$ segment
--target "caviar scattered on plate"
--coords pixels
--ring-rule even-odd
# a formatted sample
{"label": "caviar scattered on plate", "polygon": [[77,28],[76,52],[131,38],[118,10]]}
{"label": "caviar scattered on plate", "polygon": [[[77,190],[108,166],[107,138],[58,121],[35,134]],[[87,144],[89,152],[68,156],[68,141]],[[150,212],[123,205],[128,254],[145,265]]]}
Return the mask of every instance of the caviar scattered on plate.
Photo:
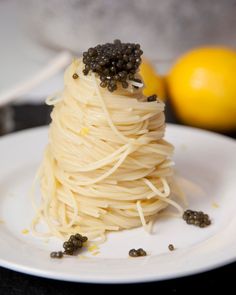
{"label": "caviar scattered on plate", "polygon": [[175,249],[174,245],[173,244],[169,244],[168,247],[168,248],[170,251],[174,251]]}
{"label": "caviar scattered on plate", "polygon": [[198,226],[198,227],[203,228],[209,226],[211,223],[211,221],[208,214],[203,213],[205,212],[200,211],[196,211],[188,209],[188,210],[185,211],[183,215],[183,219],[185,220],[187,224]]}
{"label": "caviar scattered on plate", "polygon": [[56,252],[56,251],[51,252],[50,257],[53,258],[61,258],[65,255],[76,255],[78,252],[83,246],[83,244],[89,239],[85,236],[82,236],[82,235],[78,233],[74,235],[71,235],[69,239],[63,243],[64,252],[60,251]]}
{"label": "caviar scattered on plate", "polygon": [[131,249],[129,252],[129,256],[132,257],[138,257],[145,256],[147,255],[146,251],[141,248],[137,249],[138,250],[134,249]]}

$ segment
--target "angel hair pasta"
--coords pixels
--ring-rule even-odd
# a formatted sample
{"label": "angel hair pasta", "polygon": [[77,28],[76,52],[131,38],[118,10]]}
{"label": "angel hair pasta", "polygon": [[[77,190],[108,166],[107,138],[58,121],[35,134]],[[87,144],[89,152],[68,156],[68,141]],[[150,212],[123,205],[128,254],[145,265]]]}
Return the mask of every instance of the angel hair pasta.
{"label": "angel hair pasta", "polygon": [[143,226],[147,229],[150,224],[162,210],[169,205],[173,205],[182,213],[181,207],[171,199],[170,181],[173,173],[171,156],[173,152],[173,146],[163,139],[165,131],[164,103],[154,95],[150,98],[145,97],[142,92],[143,83],[138,71],[142,52],[138,44],[116,42],[99,45],[86,51],[83,58],[75,59],[65,72],[64,79],[64,90],[55,96],[49,97],[46,103],[54,105],[51,116],[52,120],[49,130],[49,139],[39,171],[38,177],[40,181],[41,195],[41,203],[37,210],[37,216],[33,221],[34,228],[41,218],[46,223],[49,230],[48,234],[64,238],[78,232],[86,236],[90,239],[103,238],[108,231],[115,231]]}

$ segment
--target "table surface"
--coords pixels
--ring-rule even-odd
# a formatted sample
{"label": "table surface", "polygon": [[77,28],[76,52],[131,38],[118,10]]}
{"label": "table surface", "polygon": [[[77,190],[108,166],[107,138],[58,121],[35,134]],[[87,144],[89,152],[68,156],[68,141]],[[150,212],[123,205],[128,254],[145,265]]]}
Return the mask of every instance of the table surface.
{"label": "table surface", "polygon": [[[55,294],[60,295],[71,294],[77,294],[82,291],[110,291],[117,287],[117,291],[131,291],[138,287],[140,291],[154,290],[156,293],[162,291],[170,293],[179,294],[185,291],[197,291],[202,290],[217,291],[222,288],[225,290],[235,290],[233,274],[236,272],[236,262],[217,269],[203,273],[186,277],[158,282],[137,284],[119,285],[103,285],[91,284],[73,283],[40,278],[20,273],[3,268],[0,267],[0,295],[28,295]],[[20,130],[47,124],[50,122],[50,108],[44,105],[29,105],[14,105],[10,106],[14,127],[12,131]],[[178,123],[169,105],[167,103],[166,114],[167,122]],[[229,136],[236,138],[236,133],[229,134]]]}

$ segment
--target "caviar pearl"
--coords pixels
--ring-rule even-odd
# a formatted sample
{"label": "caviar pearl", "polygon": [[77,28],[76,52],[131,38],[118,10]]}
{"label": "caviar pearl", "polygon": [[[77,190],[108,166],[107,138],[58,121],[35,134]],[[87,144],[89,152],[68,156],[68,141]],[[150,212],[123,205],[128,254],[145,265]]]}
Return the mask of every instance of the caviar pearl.
{"label": "caviar pearl", "polygon": [[187,224],[191,224],[197,226],[201,228],[203,228],[210,225],[211,223],[211,221],[208,215],[209,214],[206,214],[201,211],[196,211],[188,209],[188,210],[185,211],[183,215],[183,219],[185,220]]}

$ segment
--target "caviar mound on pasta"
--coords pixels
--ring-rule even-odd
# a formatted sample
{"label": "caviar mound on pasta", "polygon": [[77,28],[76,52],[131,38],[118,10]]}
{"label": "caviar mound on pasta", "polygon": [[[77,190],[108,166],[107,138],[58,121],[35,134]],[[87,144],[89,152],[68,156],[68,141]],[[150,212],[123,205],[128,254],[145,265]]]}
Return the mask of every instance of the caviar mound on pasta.
{"label": "caviar mound on pasta", "polygon": [[127,80],[128,86],[122,87],[122,82],[117,84],[116,90],[112,92],[106,87],[102,89],[99,75],[95,72],[84,73],[84,64],[82,59],[75,59],[65,72],[64,81],[64,90],[55,96],[48,98],[47,102],[54,105],[51,116],[52,120],[49,130],[49,139],[39,171],[38,175],[41,191],[41,203],[37,210],[37,215],[33,222],[34,230],[40,219],[47,223],[48,229],[48,235],[56,236],[64,239],[70,235],[78,232],[86,236],[90,239],[103,238],[108,231],[115,231],[143,226],[148,230],[158,213],[169,205],[173,205],[182,213],[181,207],[171,198],[170,182],[173,174],[173,162],[171,158],[174,147],[163,139],[165,131],[164,103],[156,99],[147,99],[142,92],[142,87],[138,87]]}

